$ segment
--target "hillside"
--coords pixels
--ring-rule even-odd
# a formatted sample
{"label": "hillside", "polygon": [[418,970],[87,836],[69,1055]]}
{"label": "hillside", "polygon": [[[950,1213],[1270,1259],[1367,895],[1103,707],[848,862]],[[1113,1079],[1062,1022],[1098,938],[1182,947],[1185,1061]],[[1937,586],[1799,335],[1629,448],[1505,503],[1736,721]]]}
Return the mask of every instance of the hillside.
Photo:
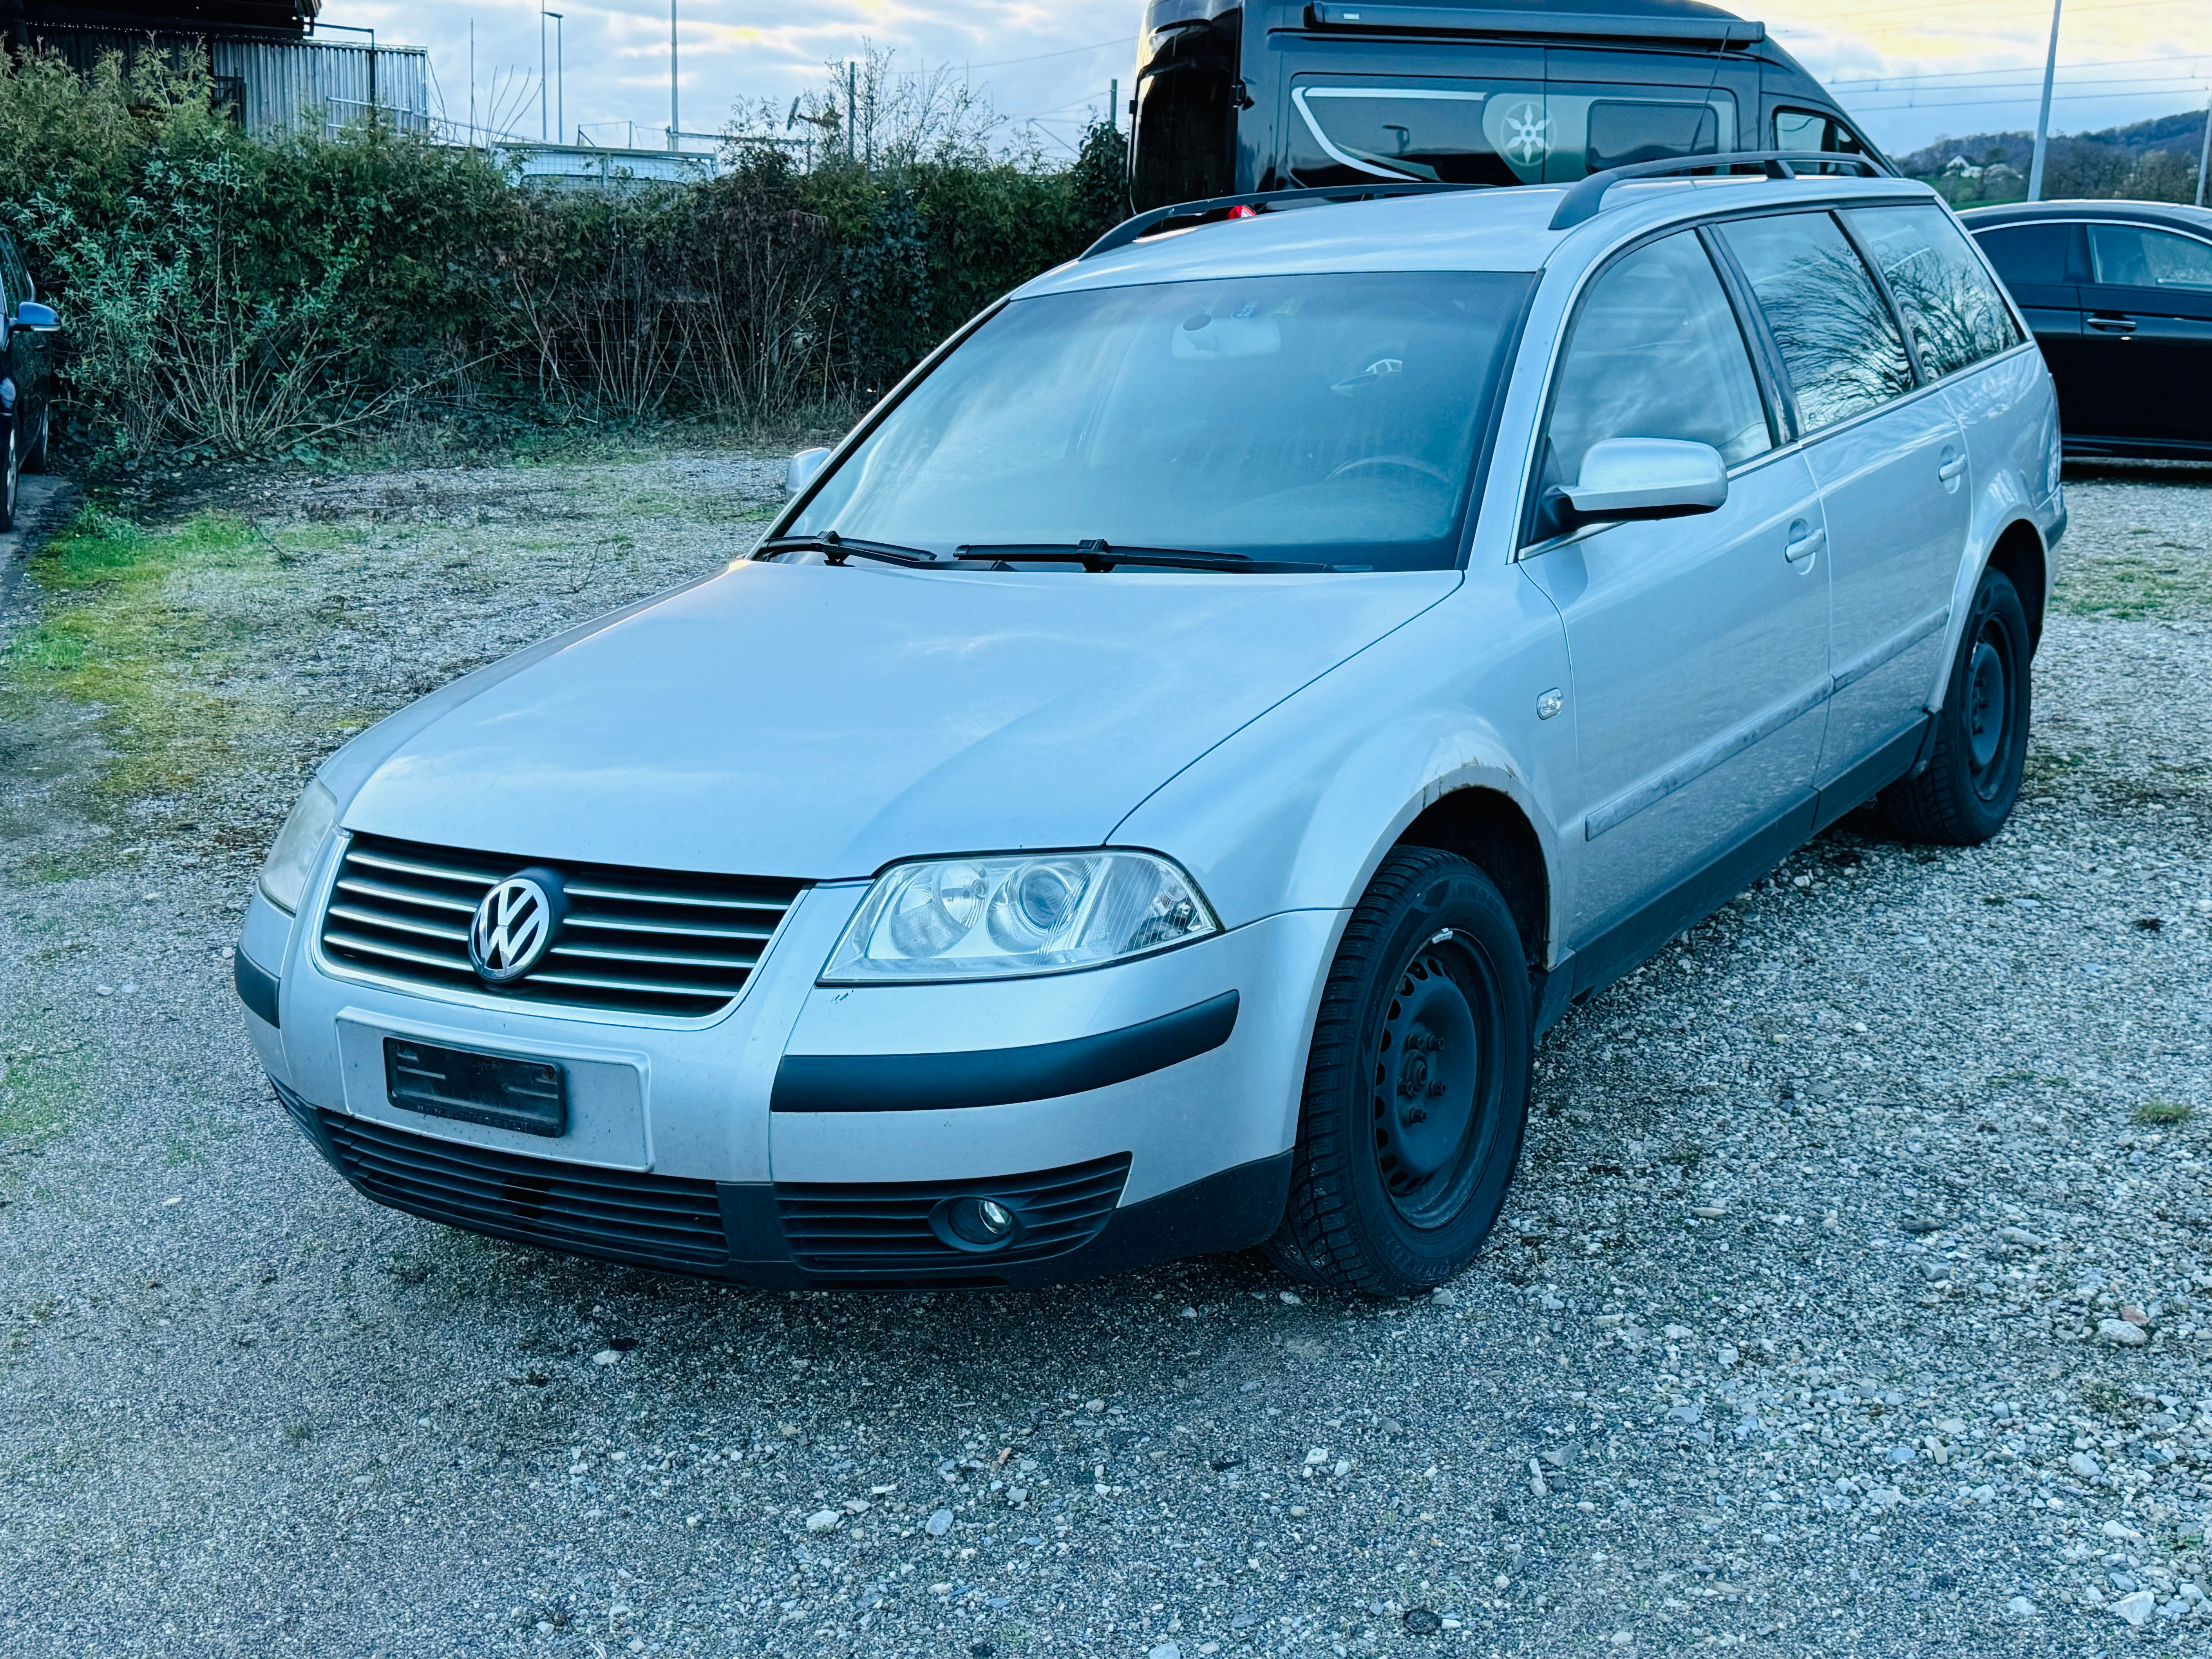
{"label": "hillside", "polygon": [[[2098,131],[2051,137],[2046,157],[2045,198],[2092,198],[2187,201],[2194,199],[2198,160],[2207,118],[2203,110],[2191,110]],[[1943,139],[1898,160],[1902,172],[1936,183],[1957,206],[2023,200],[2034,141],[2030,131],[2006,131]]]}

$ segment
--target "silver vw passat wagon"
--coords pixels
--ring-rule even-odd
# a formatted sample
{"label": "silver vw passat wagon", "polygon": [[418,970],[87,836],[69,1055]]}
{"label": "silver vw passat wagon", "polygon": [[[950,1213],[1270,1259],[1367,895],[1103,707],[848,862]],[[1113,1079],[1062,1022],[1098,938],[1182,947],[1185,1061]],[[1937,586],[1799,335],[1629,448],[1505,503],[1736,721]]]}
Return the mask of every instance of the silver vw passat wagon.
{"label": "silver vw passat wagon", "polygon": [[1925,186],[1855,173],[1863,158],[1723,158],[1735,173],[1690,179],[1646,164],[1559,187],[1276,194],[1148,215],[992,307],[896,388],[836,449],[794,462],[795,496],[760,547],[690,585],[581,626],[448,685],[357,738],[321,767],[261,872],[236,962],[249,1027],[283,1103],[321,1154],[367,1197],[445,1224],[599,1258],[773,1287],[1024,1285],[1258,1244],[1296,1275],[1379,1294],[1434,1286],[1466,1264],[1498,1216],[1522,1139],[1534,1036],[1833,820],[1872,800],[1903,836],[1960,844],[1994,836],[2014,800],[2028,732],[2030,670],[2064,518],[2052,386],[2020,316],[1952,214]]}

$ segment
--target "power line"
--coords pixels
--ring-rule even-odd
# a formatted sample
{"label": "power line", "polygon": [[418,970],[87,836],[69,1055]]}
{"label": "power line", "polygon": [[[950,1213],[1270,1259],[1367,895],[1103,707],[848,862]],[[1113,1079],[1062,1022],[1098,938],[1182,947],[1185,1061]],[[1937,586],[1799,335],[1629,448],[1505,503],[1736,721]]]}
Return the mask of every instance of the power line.
{"label": "power line", "polygon": [[[2032,64],[1969,71],[1913,71],[1856,80],[1830,80],[1824,83],[1832,88],[1850,87],[1881,89],[1881,82],[1904,81],[1960,80],[1996,76],[2016,75],[2031,71]],[[2059,66],[2061,75],[2082,70],[2133,66],[2144,64],[2172,64],[2177,60],[2172,55],[2130,60],[2105,60]],[[2193,62],[2209,54],[2197,54],[2187,60]]]}
{"label": "power line", "polygon": [[1133,37],[1123,35],[1113,40],[1081,46],[1007,59],[964,64],[963,69],[967,71],[1030,63],[1101,50],[1112,46],[1127,46],[1133,51],[1134,44]]}

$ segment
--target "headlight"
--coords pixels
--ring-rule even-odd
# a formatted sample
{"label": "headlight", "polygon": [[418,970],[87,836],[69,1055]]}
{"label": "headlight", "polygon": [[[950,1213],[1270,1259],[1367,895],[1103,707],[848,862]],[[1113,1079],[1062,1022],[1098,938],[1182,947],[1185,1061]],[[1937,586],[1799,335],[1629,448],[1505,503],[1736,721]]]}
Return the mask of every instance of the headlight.
{"label": "headlight", "polygon": [[273,903],[288,913],[297,913],[317,854],[337,817],[337,805],[331,791],[318,781],[311,783],[285,821],[261,869],[258,879],[262,892]]}
{"label": "headlight", "polygon": [[1152,854],[1117,851],[952,859],[898,866],[883,875],[839,942],[821,978],[823,983],[913,982],[1029,975],[1085,969],[1168,948],[1218,932],[1218,926],[1188,878],[1170,861]]}

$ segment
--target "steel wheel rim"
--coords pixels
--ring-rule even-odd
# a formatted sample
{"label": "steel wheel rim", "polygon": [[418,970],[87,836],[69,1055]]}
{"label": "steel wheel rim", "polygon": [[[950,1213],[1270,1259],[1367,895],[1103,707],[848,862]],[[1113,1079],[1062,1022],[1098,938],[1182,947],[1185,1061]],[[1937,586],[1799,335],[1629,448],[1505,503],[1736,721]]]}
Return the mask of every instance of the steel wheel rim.
{"label": "steel wheel rim", "polygon": [[1983,628],[1969,660],[1965,708],[1969,769],[1977,793],[1987,799],[1997,793],[2009,742],[2011,721],[2011,676],[2002,629],[1993,621]]}
{"label": "steel wheel rim", "polygon": [[1460,1212],[1485,1164],[1497,1121],[1498,1032],[1498,1000],[1486,968],[1474,954],[1455,942],[1437,939],[1417,949],[1395,978],[1371,1048],[1368,1128],[1384,1194],[1401,1219],[1416,1229],[1429,1230],[1448,1224]]}

